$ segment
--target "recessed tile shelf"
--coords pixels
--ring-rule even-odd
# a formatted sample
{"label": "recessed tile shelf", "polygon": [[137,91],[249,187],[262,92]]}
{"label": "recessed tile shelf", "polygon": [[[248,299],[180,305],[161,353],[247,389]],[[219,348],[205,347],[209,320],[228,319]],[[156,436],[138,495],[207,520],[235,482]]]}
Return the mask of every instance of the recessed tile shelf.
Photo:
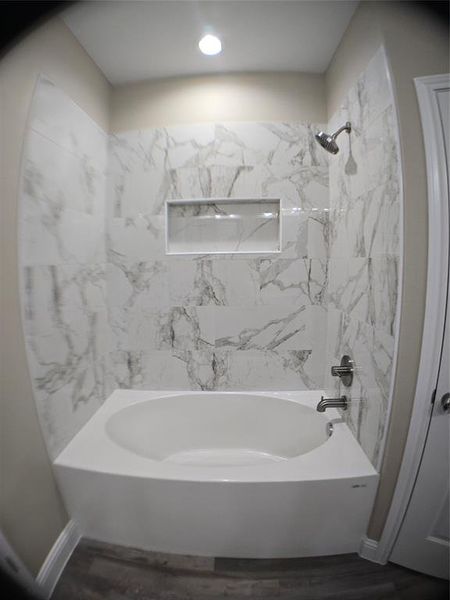
{"label": "recessed tile shelf", "polygon": [[281,238],[280,199],[225,199],[166,200],[166,254],[217,254],[240,253],[279,253],[281,249]]}

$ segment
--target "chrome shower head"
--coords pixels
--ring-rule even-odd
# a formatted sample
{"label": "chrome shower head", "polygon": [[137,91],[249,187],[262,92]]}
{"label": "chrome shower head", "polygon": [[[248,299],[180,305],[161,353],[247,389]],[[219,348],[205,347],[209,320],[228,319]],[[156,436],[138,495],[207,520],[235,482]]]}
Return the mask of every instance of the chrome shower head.
{"label": "chrome shower head", "polygon": [[315,138],[322,147],[327,151],[332,154],[337,154],[339,150],[336,140],[337,137],[343,130],[350,134],[351,130],[351,124],[352,123],[348,122],[334,133],[335,134],[330,135],[320,130],[315,136]]}
{"label": "chrome shower head", "polygon": [[333,136],[331,136],[323,131],[319,131],[315,136],[315,138],[322,147],[329,152],[333,154],[338,154],[339,148]]}

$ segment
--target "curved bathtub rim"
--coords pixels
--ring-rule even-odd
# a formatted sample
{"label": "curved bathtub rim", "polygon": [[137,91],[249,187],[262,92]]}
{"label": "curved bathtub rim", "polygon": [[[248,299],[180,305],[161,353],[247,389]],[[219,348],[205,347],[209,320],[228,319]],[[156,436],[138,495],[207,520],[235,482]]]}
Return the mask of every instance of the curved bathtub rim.
{"label": "curved bathtub rim", "polygon": [[[93,473],[179,482],[196,482],[200,483],[217,482],[253,483],[313,481],[359,477],[377,473],[336,409],[332,409],[323,415],[325,421],[334,421],[334,434],[320,446],[302,455],[281,462],[247,466],[229,467],[205,466],[197,467],[160,462],[138,456],[134,452],[124,449],[109,439],[104,427],[107,418],[126,406],[153,399],[178,395],[195,395],[203,392],[183,391],[157,391],[125,390],[121,389],[114,392],[58,456],[54,462],[54,466],[88,471]],[[216,392],[222,394],[250,394],[268,396],[302,404],[314,409],[320,399],[321,391],[282,392],[240,391],[238,392]]]}

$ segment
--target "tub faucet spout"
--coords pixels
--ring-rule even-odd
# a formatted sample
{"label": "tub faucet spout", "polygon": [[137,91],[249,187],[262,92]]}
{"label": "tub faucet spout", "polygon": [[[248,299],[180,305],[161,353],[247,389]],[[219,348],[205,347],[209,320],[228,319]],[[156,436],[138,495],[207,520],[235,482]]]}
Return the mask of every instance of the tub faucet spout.
{"label": "tub faucet spout", "polygon": [[322,395],[321,399],[316,408],[317,412],[324,412],[328,408],[341,408],[342,410],[346,410],[348,406],[348,398],[344,395],[337,398],[324,398]]}

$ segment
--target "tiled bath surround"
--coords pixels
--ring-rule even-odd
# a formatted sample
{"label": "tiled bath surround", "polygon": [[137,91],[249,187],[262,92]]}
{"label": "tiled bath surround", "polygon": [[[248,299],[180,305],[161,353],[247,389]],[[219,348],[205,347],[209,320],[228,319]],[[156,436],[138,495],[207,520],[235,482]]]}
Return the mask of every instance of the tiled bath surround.
{"label": "tiled bath surround", "polygon": [[[341,152],[330,161],[330,243],[326,375],[326,385],[332,393],[346,393],[351,400],[349,409],[344,415],[350,427],[375,466],[379,464],[381,446],[385,430],[394,355],[400,258],[400,173],[394,101],[388,75],[385,53],[381,47],[364,72],[349,91],[340,108],[333,116],[328,127],[331,132],[347,120],[352,123],[352,136],[341,135],[338,141]],[[338,364],[342,354],[349,354],[355,361],[356,371],[353,386],[346,389],[329,375],[329,365]]]}
{"label": "tiled bath surround", "polygon": [[[36,401],[50,454],[54,458],[114,388],[250,390],[317,389],[336,385],[328,376],[329,365],[336,363],[345,350],[357,359],[357,371],[350,410],[346,418],[371,460],[376,463],[385,421],[393,352],[398,262],[398,182],[391,92],[385,74],[384,55],[380,50],[349,94],[344,106],[327,126],[310,123],[213,123],[133,131],[110,136],[107,160],[107,136],[63,93],[43,78],[38,82],[24,157],[21,228],[21,259],[25,332]],[[282,210],[282,250],[276,254],[166,256],[165,251],[164,200],[197,198],[280,198]],[[341,152],[332,158],[313,140],[316,129],[334,129],[349,118],[353,125],[351,154],[345,133],[339,139]]]}
{"label": "tiled bath surround", "polygon": [[[108,216],[109,245],[108,288],[114,351],[112,359],[119,386],[158,389],[300,389],[320,387],[323,383],[324,324],[326,315],[328,204],[328,159],[314,143],[313,136],[316,126],[311,124],[247,123],[219,123],[128,132],[111,137],[109,187],[111,212]],[[283,246],[280,254],[165,256],[164,199],[190,199],[197,198],[281,198],[283,229]]]}
{"label": "tiled bath surround", "polygon": [[101,404],[112,388],[106,384],[109,344],[106,293],[105,201],[107,153],[107,135],[60,90],[43,77],[37,83],[30,116],[23,160],[19,228],[24,324],[29,366],[38,410],[45,439],[51,456],[56,456]]}

